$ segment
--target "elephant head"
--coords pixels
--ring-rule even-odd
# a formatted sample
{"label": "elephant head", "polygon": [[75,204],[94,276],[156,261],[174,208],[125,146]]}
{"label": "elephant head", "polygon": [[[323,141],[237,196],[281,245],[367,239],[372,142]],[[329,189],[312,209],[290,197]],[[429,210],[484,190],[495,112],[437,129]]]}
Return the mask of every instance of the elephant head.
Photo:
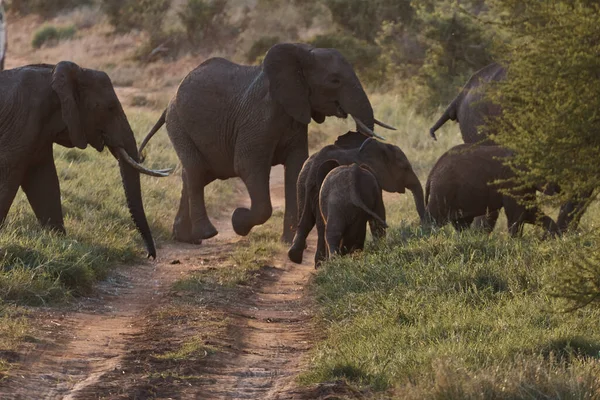
{"label": "elephant head", "polygon": [[384,191],[391,192],[404,193],[406,188],[412,192],[417,211],[421,220],[424,221],[425,216],[425,206],[422,186],[407,157],[399,147],[394,145],[381,143],[368,137],[362,144],[358,151],[358,158],[361,163],[369,167],[377,179],[379,184]]}
{"label": "elephant head", "polygon": [[86,148],[88,144],[100,152],[106,146],[118,161],[128,206],[132,218],[144,241],[149,256],[156,257],[156,252],[153,240],[143,207],[139,172],[155,176],[168,176],[167,170],[155,171],[147,169],[138,164],[139,158],[135,138],[109,77],[104,72],[82,68],[71,62],[60,62],[52,70],[51,87],[57,98],[63,127],[54,141],[66,147]]}
{"label": "elephant head", "polygon": [[368,136],[376,136],[373,132],[375,123],[390,129],[395,129],[390,126],[375,120],[370,102],[350,63],[336,49],[316,48],[303,44],[294,44],[287,43],[274,45],[268,52],[262,65],[269,80],[269,91],[273,99],[281,104],[286,113],[300,123],[308,124],[312,118],[316,123],[322,123],[327,116],[335,116],[346,119],[350,114],[355,120],[359,131]]}

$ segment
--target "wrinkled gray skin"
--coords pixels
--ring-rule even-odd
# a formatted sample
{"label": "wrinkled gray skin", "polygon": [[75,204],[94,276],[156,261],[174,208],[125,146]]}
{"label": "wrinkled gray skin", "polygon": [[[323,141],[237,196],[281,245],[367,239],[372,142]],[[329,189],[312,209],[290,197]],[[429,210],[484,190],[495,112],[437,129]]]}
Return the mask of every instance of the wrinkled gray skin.
{"label": "wrinkled gray skin", "polygon": [[61,233],[65,232],[58,179],[53,157],[53,142],[68,147],[86,148],[88,144],[100,152],[106,146],[118,160],[127,202],[132,218],[144,241],[149,256],[156,257],[155,246],[142,203],[139,172],[126,161],[123,150],[134,160],[139,159],[135,138],[109,78],[104,72],[80,68],[77,64],[62,61],[56,65],[31,65],[0,72],[0,225],[4,222],[19,187],[23,189],[38,220],[43,226]]}
{"label": "wrinkled gray skin", "polygon": [[[495,132],[493,126],[488,124],[488,119],[500,116],[502,112],[501,107],[484,98],[486,94],[486,84],[503,80],[506,76],[506,69],[497,63],[492,63],[473,74],[457,96],[450,104],[439,119],[430,130],[430,135],[436,140],[435,132],[449,120],[458,122],[464,143],[476,143],[486,145],[492,145],[495,143],[487,137]],[[581,217],[587,206],[587,200],[591,197],[591,193],[583,193],[580,200],[572,200],[561,206],[558,217],[557,222],[562,232],[566,232],[568,228],[576,229]],[[487,230],[495,228],[493,226],[486,226],[486,222],[478,219],[477,224]]]}
{"label": "wrinkled gray skin", "polygon": [[[335,160],[341,165],[349,165],[355,163],[368,167],[376,177],[381,188],[388,192],[404,193],[408,188],[412,193],[417,211],[422,221],[425,216],[425,207],[422,186],[408,159],[399,147],[370,139],[365,143],[365,138],[355,132],[349,132],[344,135],[340,136],[334,145],[328,145],[313,155],[305,162],[297,181],[299,224],[292,245],[288,251],[288,258],[295,263],[301,263],[306,245],[306,239],[317,221],[319,216],[318,195],[320,188],[318,178],[318,171],[321,164],[328,160]],[[325,258],[325,244],[320,239],[315,256],[315,263]]]}
{"label": "wrinkled gray skin", "polygon": [[[492,63],[473,74],[457,96],[450,104],[440,118],[430,130],[430,135],[436,140],[435,133],[447,120],[458,121],[464,143],[473,143],[484,142],[484,144],[494,144],[488,138],[489,135],[495,133],[490,130],[486,120],[501,115],[501,109],[499,105],[494,104],[485,98],[486,83],[503,80],[506,75],[506,69],[497,63]],[[486,128],[485,132],[481,131],[481,128]]]}
{"label": "wrinkled gray skin", "polygon": [[313,48],[301,44],[279,44],[271,47],[261,66],[242,66],[220,58],[209,59],[194,70],[183,80],[163,116],[148,135],[144,143],[159,129],[165,119],[169,136],[183,166],[183,187],[180,204],[173,227],[175,240],[193,243],[215,236],[217,231],[209,219],[205,208],[204,187],[215,179],[241,178],[247,187],[251,200],[251,208],[237,208],[232,215],[232,225],[238,235],[247,235],[253,227],[266,222],[272,213],[269,189],[269,177],[271,166],[281,164],[285,166],[285,213],[282,239],[289,243],[293,236],[297,221],[296,182],[302,166],[308,155],[307,126],[311,119],[321,124],[328,115],[345,118],[350,114],[360,119],[368,128],[373,129],[374,120],[372,107],[352,67],[336,49]]}
{"label": "wrinkled gray skin", "polygon": [[7,47],[6,25],[5,14],[3,6],[0,0],[0,71],[4,70],[5,58],[6,51]]}
{"label": "wrinkled gray skin", "polygon": [[[498,216],[500,210],[503,206],[507,217],[509,234],[514,237],[522,234],[523,223],[542,225],[551,235],[560,234],[557,224],[549,217],[542,214],[536,207],[528,208],[518,203],[514,197],[502,194],[499,190],[510,188],[510,183],[489,185],[495,181],[508,179],[514,176],[514,172],[502,163],[502,158],[511,157],[511,152],[499,146],[458,145],[446,152],[436,163],[429,175],[426,185],[427,212],[432,221],[441,226],[449,222],[459,231],[468,228],[476,217],[486,216],[492,228],[486,231],[491,232]],[[515,193],[530,198],[535,196],[536,188],[532,187]]]}
{"label": "wrinkled gray skin", "polygon": [[387,226],[385,220],[385,209],[382,197],[382,191],[375,176],[368,169],[355,164],[348,166],[341,166],[334,160],[328,160],[319,167],[319,181],[322,181],[319,197],[320,214],[317,223],[319,242],[325,242],[328,257],[338,254],[345,255],[357,250],[363,250],[366,236],[366,223],[370,224],[374,239],[379,239],[385,236],[385,230]]}

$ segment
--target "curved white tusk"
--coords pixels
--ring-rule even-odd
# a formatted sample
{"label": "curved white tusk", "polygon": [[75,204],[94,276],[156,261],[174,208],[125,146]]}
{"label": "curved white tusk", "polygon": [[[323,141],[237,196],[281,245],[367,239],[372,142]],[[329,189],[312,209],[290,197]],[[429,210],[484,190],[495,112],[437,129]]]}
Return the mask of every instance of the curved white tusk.
{"label": "curved white tusk", "polygon": [[172,172],[173,168],[158,170],[152,170],[144,167],[138,163],[126,152],[124,148],[117,148],[117,152],[121,158],[129,164],[135,169],[141,173],[152,176],[159,177],[165,177],[169,176],[170,172]]}
{"label": "curved white tusk", "polygon": [[377,120],[378,119],[374,119],[374,123],[384,128],[391,130],[397,130],[396,128],[392,126]]}
{"label": "curved white tusk", "polygon": [[360,132],[368,136],[369,136],[377,138],[381,140],[385,140],[385,138],[376,134],[361,121],[357,118],[355,116],[351,115],[354,120],[355,121]]}

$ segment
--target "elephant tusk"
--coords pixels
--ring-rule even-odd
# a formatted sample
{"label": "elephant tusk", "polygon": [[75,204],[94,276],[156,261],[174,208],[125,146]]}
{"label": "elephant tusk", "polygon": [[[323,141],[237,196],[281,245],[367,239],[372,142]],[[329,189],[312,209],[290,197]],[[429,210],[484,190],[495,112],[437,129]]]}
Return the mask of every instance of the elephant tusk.
{"label": "elephant tusk", "polygon": [[397,130],[396,128],[392,126],[377,120],[378,119],[374,119],[375,124],[376,124],[384,128],[391,130]]}
{"label": "elephant tusk", "polygon": [[117,148],[117,152],[121,158],[129,164],[135,169],[141,173],[152,176],[159,177],[167,177],[173,170],[173,168],[164,169],[160,170],[152,170],[144,167],[134,160],[124,149],[119,147]]}
{"label": "elephant tusk", "polygon": [[385,140],[385,138],[376,134],[361,121],[357,118],[355,116],[351,115],[355,122],[356,122],[359,132],[367,136],[377,138],[381,140]]}

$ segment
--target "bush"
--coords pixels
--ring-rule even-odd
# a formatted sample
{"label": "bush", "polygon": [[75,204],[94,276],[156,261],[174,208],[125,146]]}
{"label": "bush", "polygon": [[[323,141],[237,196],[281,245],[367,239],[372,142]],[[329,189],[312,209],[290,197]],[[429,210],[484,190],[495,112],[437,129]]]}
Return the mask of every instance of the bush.
{"label": "bush", "polygon": [[156,35],[161,33],[162,24],[171,4],[170,0],[101,0],[101,8],[108,17],[110,24],[114,27],[117,32],[128,32],[134,29],[138,29],[148,32],[151,36]]}
{"label": "bush", "polygon": [[187,0],[187,2],[178,15],[185,28],[188,39],[192,44],[197,44],[206,39],[217,40],[227,27],[229,27],[225,10],[227,4],[227,0]]}
{"label": "bush", "polygon": [[84,5],[89,5],[93,3],[93,0],[11,0],[7,2],[7,9],[11,11],[16,12],[22,15],[30,14],[32,13],[41,15],[45,17],[50,17],[63,10],[73,8]]}
{"label": "bush", "polygon": [[76,28],[72,25],[63,27],[56,27],[52,25],[44,25],[35,32],[32,40],[32,44],[33,48],[39,48],[43,45],[47,43],[54,44],[61,40],[70,39],[74,36],[76,32]]}
{"label": "bush", "polygon": [[261,62],[264,57],[269,49],[274,45],[280,42],[280,38],[277,36],[263,36],[254,42],[250,48],[245,55],[246,59],[249,63],[256,63]]}
{"label": "bush", "polygon": [[365,41],[355,38],[349,35],[330,33],[332,34],[318,35],[309,42],[316,47],[327,48],[334,48],[340,51],[344,56],[353,66],[355,70],[360,77],[361,81],[369,83],[379,83],[384,79],[385,71],[385,67],[380,61],[381,50],[378,46],[370,44]]}

